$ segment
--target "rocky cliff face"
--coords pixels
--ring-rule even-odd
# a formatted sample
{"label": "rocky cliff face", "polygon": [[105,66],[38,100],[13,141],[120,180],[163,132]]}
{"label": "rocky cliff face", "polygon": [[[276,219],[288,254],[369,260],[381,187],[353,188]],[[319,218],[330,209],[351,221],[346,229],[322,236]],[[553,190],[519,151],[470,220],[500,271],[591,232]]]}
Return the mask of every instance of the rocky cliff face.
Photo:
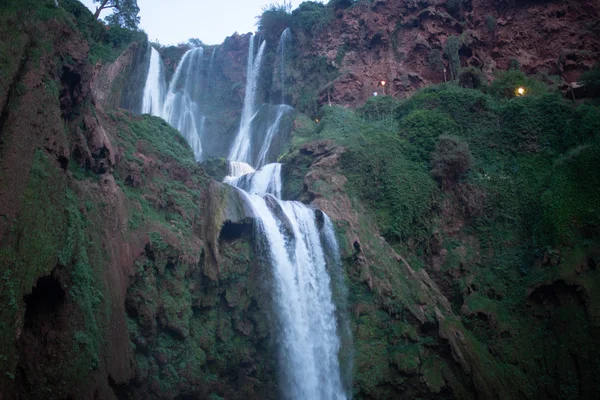
{"label": "rocky cliff face", "polygon": [[[453,79],[457,71],[453,71],[451,57],[457,57],[460,67],[472,66],[481,70],[490,81],[495,70],[505,70],[516,63],[529,74],[540,74],[550,81],[554,79],[568,83],[576,81],[583,72],[589,70],[597,61],[600,48],[598,20],[600,9],[596,1],[513,1],[459,0],[393,1],[377,0],[372,2],[360,1],[347,8],[336,10],[333,18],[327,26],[312,34],[297,32],[300,59],[324,57],[330,65],[338,69],[339,74],[329,91],[329,99],[336,104],[361,105],[375,92],[383,93],[382,80],[387,82],[384,93],[400,98],[405,97],[419,88]],[[327,102],[326,91],[321,86],[319,96],[322,103]]]}
{"label": "rocky cliff face", "polygon": [[253,227],[235,193],[209,178],[196,163],[184,139],[163,121],[149,116],[139,117],[115,108],[124,83],[120,79],[131,67],[135,46],[111,64],[91,64],[91,47],[103,44],[81,34],[87,28],[98,23],[73,16],[88,12],[77,2],[64,1],[61,8],[38,2],[17,2],[1,11],[3,35],[14,42],[2,42],[15,56],[3,61],[2,92],[0,202],[0,297],[1,301],[0,398],[156,398],[225,396],[229,398],[272,398],[277,392],[268,335],[268,303],[263,295],[268,279],[253,253]]}

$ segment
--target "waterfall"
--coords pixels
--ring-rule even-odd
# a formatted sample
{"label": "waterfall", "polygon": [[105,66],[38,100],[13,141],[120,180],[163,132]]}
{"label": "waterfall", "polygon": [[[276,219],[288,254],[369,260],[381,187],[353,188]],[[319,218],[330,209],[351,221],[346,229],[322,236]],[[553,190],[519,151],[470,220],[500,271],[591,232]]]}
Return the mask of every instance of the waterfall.
{"label": "waterfall", "polygon": [[268,128],[265,136],[264,136],[262,145],[258,156],[257,165],[260,166],[265,164],[268,153],[269,149],[270,149],[276,134],[279,132],[282,119],[288,113],[292,112],[294,110],[292,107],[282,104],[276,107],[275,117],[273,121]]}
{"label": "waterfall", "polygon": [[252,136],[252,122],[256,116],[255,104],[258,88],[258,80],[267,42],[263,41],[255,58],[254,55],[254,43],[255,39],[254,34],[250,39],[247,69],[247,76],[246,89],[239,131],[232,147],[228,158],[231,160],[250,162],[250,151]]}
{"label": "waterfall", "polygon": [[[281,105],[263,104],[257,108],[259,81],[266,45],[263,41],[255,55],[255,36],[250,39],[248,54],[246,90],[238,135],[230,148],[228,176],[223,181],[237,189],[256,222],[258,251],[271,268],[273,280],[274,331],[279,351],[282,397],[291,399],[346,400],[352,391],[347,377],[352,365],[347,352],[340,354],[341,348],[351,347],[348,320],[344,319],[347,293],[344,284],[339,252],[332,224],[326,215],[301,203],[282,200],[282,165],[277,163],[266,164],[271,154],[278,151],[277,135],[290,119],[286,117],[295,110],[285,103],[285,60],[286,44],[290,38],[290,30],[282,33],[277,52],[279,58],[274,73],[281,82]],[[206,106],[211,99],[211,89],[217,48],[213,49],[207,69],[203,71],[204,49],[199,47],[187,51],[179,63],[167,91],[164,81],[164,68],[157,51],[152,49],[149,70],[144,90],[143,111],[162,117],[185,137],[199,162],[203,156],[202,142],[207,124]],[[341,309],[336,309],[334,298]]]}
{"label": "waterfall", "polygon": [[277,163],[269,164],[257,171],[252,170],[236,175],[232,172],[226,177],[224,182],[239,188],[249,193],[261,195],[272,194],[277,198],[281,198],[281,190],[282,186],[281,177],[281,164]]}
{"label": "waterfall", "polygon": [[339,361],[340,341],[337,331],[336,307],[333,302],[332,283],[328,273],[328,258],[324,248],[332,246],[331,241],[337,246],[331,225],[325,223],[318,227],[316,211],[301,203],[281,200],[281,164],[270,164],[253,173],[250,168],[237,164],[229,171],[248,172],[240,176],[231,175],[225,180],[238,188],[257,221],[258,234],[263,240],[263,251],[272,267],[275,290],[274,294],[282,378],[285,397],[292,399],[347,399],[341,375]]}
{"label": "waterfall", "polygon": [[211,86],[214,72],[214,66],[217,50],[218,52],[219,47],[215,46],[213,49],[209,63],[208,77],[207,80],[207,88]]}
{"label": "waterfall", "polygon": [[161,116],[172,126],[177,129],[186,139],[193,151],[197,161],[201,161],[202,155],[201,134],[200,130],[203,124],[203,117],[199,104],[201,97],[203,80],[202,79],[202,64],[204,52],[203,47],[196,47],[186,52],[180,62],[171,81]]}
{"label": "waterfall", "polygon": [[142,105],[142,113],[156,116],[160,116],[162,112],[166,86],[164,74],[164,67],[160,55],[156,49],[150,46],[151,54],[149,68],[144,89]]}
{"label": "waterfall", "polygon": [[277,50],[279,58],[279,73],[281,92],[281,104],[285,104],[285,77],[286,47],[286,43],[290,40],[291,36],[291,32],[290,28],[286,28],[282,33]]}

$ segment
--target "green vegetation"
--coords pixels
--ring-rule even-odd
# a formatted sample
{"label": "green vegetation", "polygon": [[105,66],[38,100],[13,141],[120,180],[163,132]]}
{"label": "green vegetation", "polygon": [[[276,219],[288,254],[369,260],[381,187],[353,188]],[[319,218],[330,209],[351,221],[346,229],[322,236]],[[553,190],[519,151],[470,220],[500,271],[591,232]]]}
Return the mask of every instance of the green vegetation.
{"label": "green vegetation", "polygon": [[267,41],[271,43],[276,43],[282,32],[287,28],[292,26],[291,3],[287,2],[284,0],[282,4],[276,3],[271,3],[270,5],[263,7],[261,16],[259,17],[258,26],[258,30],[264,34]]}
{"label": "green vegetation", "polygon": [[[494,378],[498,390],[531,396],[542,390],[554,390],[568,398],[595,393],[593,375],[599,366],[592,361],[600,353],[592,338],[598,327],[580,313],[600,313],[600,302],[590,299],[598,285],[597,261],[600,257],[600,169],[596,161],[600,156],[600,109],[592,103],[575,105],[544,84],[515,69],[499,73],[490,86],[459,76],[459,84],[446,84],[425,88],[403,102],[384,97],[372,98],[359,110],[324,106],[317,125],[301,119],[294,145],[317,139],[333,139],[337,145],[345,147],[339,167],[348,180],[345,187],[359,216],[360,247],[348,250],[350,302],[371,311],[358,311],[353,321],[356,330],[355,395],[395,398],[394,389],[413,385],[410,377],[418,370],[427,379],[427,387],[437,394],[448,383],[459,394],[461,379],[445,361],[427,352],[427,347],[441,343],[439,337],[393,337],[389,330],[392,323],[406,323],[405,315],[421,296],[416,288],[406,286],[396,263],[388,262],[385,246],[372,237],[373,222],[385,240],[415,268],[425,266],[449,299],[458,319],[447,322],[448,336],[459,330],[466,339],[470,363]],[[559,292],[572,290],[548,311],[545,294],[531,294],[536,287]],[[561,363],[559,354],[570,352],[590,373],[578,379],[571,365]],[[568,344],[552,322],[557,317],[574,340]],[[307,167],[302,154],[292,152],[288,157],[297,162],[296,170]],[[584,307],[576,308],[577,295],[587,299]],[[563,289],[555,280],[564,280],[571,289]],[[523,86],[525,94],[517,97],[516,88]],[[361,281],[377,288],[371,293]],[[339,226],[341,234],[350,227]],[[439,270],[430,267],[440,262]],[[400,376],[390,371],[397,367]],[[389,291],[389,296],[376,291]]]}
{"label": "green vegetation", "polygon": [[461,87],[475,89],[481,88],[485,83],[485,78],[479,69],[474,67],[466,67],[468,68],[461,69],[458,76],[458,83]]}
{"label": "green vegetation", "polygon": [[596,64],[593,69],[584,73],[580,78],[580,82],[586,85],[592,96],[593,95],[598,96],[600,92],[600,64]]}
{"label": "green vegetation", "polygon": [[[109,30],[102,22],[97,21],[89,10],[79,0],[60,0],[60,7],[55,7],[53,0],[6,0],[0,15],[0,20],[5,21],[0,30],[0,38],[10,38],[10,40],[0,40],[0,46],[7,46],[6,52],[0,52],[3,56],[7,57],[6,62],[18,59],[17,51],[23,52],[27,50],[25,43],[25,34],[35,38],[35,42],[39,41],[38,47],[46,46],[49,50],[54,44],[51,37],[45,38],[46,35],[40,32],[45,21],[54,20],[65,23],[74,30],[80,32],[90,45],[89,61],[93,64],[100,62],[108,63],[113,61],[134,41],[144,42],[148,40],[144,32],[112,24]],[[8,23],[7,21],[17,18],[18,13],[21,24]]]}
{"label": "green vegetation", "polygon": [[487,15],[485,19],[486,25],[489,31],[493,33],[495,31],[497,23],[496,18],[492,15]]}
{"label": "green vegetation", "polygon": [[292,13],[292,19],[293,27],[306,35],[310,37],[318,33],[328,25],[333,18],[333,12],[331,8],[321,3],[310,1],[305,1],[298,6]]}
{"label": "green vegetation", "polygon": [[444,65],[441,51],[438,49],[432,49],[429,54],[428,57],[429,66],[430,66],[432,70],[440,72],[444,70]]}

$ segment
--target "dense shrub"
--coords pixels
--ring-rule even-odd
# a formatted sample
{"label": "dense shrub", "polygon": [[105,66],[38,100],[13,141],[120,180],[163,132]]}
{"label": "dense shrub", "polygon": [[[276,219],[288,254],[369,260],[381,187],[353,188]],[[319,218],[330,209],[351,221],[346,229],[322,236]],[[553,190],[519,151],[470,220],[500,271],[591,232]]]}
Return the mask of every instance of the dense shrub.
{"label": "dense shrub", "polygon": [[428,62],[431,69],[435,71],[440,72],[444,69],[444,66],[442,54],[440,50],[438,49],[433,49],[429,52],[428,57]]}
{"label": "dense shrub", "polygon": [[497,23],[496,18],[492,15],[487,15],[485,19],[487,28],[490,32],[494,32],[496,28]]}
{"label": "dense shrub", "polygon": [[511,70],[520,70],[520,64],[519,60],[515,58],[511,58],[509,61],[509,64],[508,69]]}
{"label": "dense shrub", "polygon": [[472,158],[468,144],[453,136],[445,135],[441,135],[434,151],[431,156],[430,171],[432,177],[437,181],[441,183],[443,187],[448,187],[455,183],[470,169],[472,162]]}
{"label": "dense shrub", "polygon": [[596,64],[593,69],[584,73],[580,78],[580,82],[585,85],[588,93],[593,96],[597,96],[600,95],[600,64]]}
{"label": "dense shrub", "polygon": [[458,76],[459,84],[461,87],[473,89],[477,89],[483,86],[485,82],[485,79],[483,75],[480,70],[474,67],[468,67],[460,71]]}
{"label": "dense shrub", "polygon": [[510,70],[496,73],[495,77],[491,85],[489,86],[488,93],[496,97],[503,97],[508,98],[515,97],[517,88],[524,87],[526,91],[526,94],[533,95],[541,94],[547,91],[547,86],[541,82],[529,77],[522,72],[517,70]]}
{"label": "dense shrub", "polygon": [[299,7],[292,12],[292,21],[294,28],[310,36],[320,31],[328,25],[333,18],[333,13],[332,8],[325,6],[324,4],[312,1],[306,1],[297,6]]}
{"label": "dense shrub", "polygon": [[396,99],[390,96],[377,96],[375,97],[370,97],[363,107],[361,107],[358,111],[361,116],[367,120],[374,121],[395,117],[396,109],[399,103]]}
{"label": "dense shrub", "polygon": [[447,0],[446,3],[446,7],[448,11],[448,13],[454,16],[454,17],[458,17],[461,11],[462,10],[467,7],[470,6],[471,0]]}
{"label": "dense shrub", "polygon": [[542,213],[541,223],[538,234],[540,242],[552,246],[573,245],[578,241],[589,239],[600,236],[600,176],[600,169],[597,164],[600,157],[600,144],[596,140],[594,144],[577,147],[555,164],[548,187],[541,197]]}
{"label": "dense shrub", "polygon": [[404,118],[399,121],[400,129],[400,136],[407,139],[413,150],[410,155],[413,160],[428,160],[430,153],[434,150],[436,139],[441,135],[448,134],[452,135],[458,133],[458,127],[456,123],[448,114],[436,109],[431,110],[419,109],[412,112]]}

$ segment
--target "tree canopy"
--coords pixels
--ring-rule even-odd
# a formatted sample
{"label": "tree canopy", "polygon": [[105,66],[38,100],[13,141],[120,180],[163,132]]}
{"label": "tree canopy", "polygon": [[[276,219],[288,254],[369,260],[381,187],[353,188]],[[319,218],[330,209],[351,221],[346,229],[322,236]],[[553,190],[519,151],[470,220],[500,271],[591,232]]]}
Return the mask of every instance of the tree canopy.
{"label": "tree canopy", "polygon": [[131,29],[137,29],[140,20],[138,14],[140,10],[137,4],[137,0],[94,0],[94,3],[98,3],[94,17],[98,18],[103,10],[113,9],[113,13],[105,18],[109,25],[119,26]]}

